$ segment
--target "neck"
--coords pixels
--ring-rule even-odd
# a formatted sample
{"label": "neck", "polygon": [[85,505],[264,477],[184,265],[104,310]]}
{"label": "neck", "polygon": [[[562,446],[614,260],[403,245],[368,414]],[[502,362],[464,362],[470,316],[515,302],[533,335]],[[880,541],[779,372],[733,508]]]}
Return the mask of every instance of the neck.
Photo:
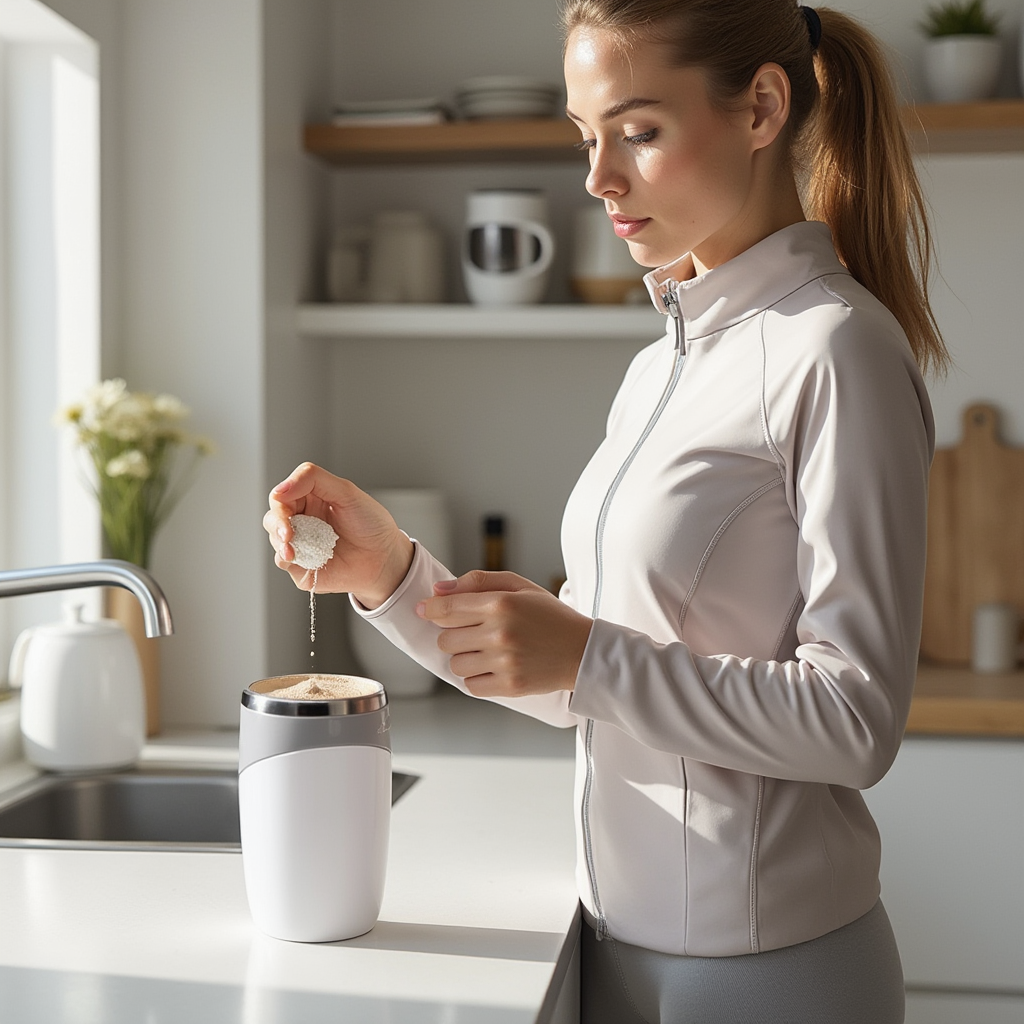
{"label": "neck", "polygon": [[755,170],[755,182],[746,202],[732,221],[692,250],[695,273],[699,275],[726,262],[775,232],[806,219],[802,207],[793,174],[788,170],[778,174],[761,176],[761,185]]}

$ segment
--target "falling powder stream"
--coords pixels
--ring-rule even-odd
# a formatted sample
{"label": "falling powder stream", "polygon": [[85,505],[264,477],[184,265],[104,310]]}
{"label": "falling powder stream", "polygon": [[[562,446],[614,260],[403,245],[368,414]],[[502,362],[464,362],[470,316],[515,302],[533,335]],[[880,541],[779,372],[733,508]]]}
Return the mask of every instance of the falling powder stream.
{"label": "falling powder stream", "polygon": [[[294,563],[314,574],[309,594],[310,616],[310,636],[311,648],[315,645],[316,634],[315,627],[315,593],[317,585],[319,568],[325,566],[332,556],[338,537],[329,524],[316,517],[300,514],[290,517],[293,532],[292,545],[294,553]],[[312,667],[315,672],[315,651],[311,649],[310,654]]]}
{"label": "falling powder stream", "polygon": [[[316,631],[315,592],[317,584],[318,574],[318,569],[313,569],[313,581],[309,596],[310,598],[310,638],[311,646],[315,645],[316,635]],[[312,659],[314,656],[314,650],[311,649],[310,654]]]}

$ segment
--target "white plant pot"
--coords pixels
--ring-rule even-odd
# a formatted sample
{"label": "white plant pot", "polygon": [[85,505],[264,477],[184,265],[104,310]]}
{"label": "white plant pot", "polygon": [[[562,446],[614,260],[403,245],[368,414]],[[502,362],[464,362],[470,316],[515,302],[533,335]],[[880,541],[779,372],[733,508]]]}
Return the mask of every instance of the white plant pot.
{"label": "white plant pot", "polygon": [[[354,653],[365,674],[383,683],[390,698],[417,697],[429,695],[435,689],[436,677],[397,648],[372,625],[350,608],[350,636]],[[452,555],[451,529],[443,493],[433,490],[403,489],[374,490],[371,495],[388,509],[400,527],[411,537],[419,541],[436,559],[450,566]]]}
{"label": "white plant pot", "polygon": [[960,35],[931,39],[926,44],[924,55],[925,78],[931,97],[938,103],[967,102],[989,98],[994,94],[999,76],[1002,49],[1000,39],[994,36]]}

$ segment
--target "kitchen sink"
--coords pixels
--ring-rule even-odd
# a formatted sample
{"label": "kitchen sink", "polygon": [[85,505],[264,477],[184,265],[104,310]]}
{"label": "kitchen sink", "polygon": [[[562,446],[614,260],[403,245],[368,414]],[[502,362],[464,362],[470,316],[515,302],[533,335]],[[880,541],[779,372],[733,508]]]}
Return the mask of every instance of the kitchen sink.
{"label": "kitchen sink", "polygon": [[[0,847],[239,852],[238,777],[236,771],[135,769],[83,775],[44,775],[0,796]],[[416,782],[419,776],[392,772],[392,805]]]}

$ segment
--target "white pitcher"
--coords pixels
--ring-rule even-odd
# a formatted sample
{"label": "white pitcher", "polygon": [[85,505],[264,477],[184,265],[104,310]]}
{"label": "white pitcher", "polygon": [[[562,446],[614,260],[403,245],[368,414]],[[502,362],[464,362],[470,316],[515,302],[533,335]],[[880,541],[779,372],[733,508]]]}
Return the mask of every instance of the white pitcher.
{"label": "white pitcher", "polygon": [[21,686],[21,729],[26,760],[38,767],[55,771],[79,771],[127,767],[135,764],[145,742],[145,702],[140,662],[132,640],[120,624],[112,620],[82,622],[80,606],[74,606],[64,622],[30,628],[20,633],[12,652],[9,675],[12,686]]}

